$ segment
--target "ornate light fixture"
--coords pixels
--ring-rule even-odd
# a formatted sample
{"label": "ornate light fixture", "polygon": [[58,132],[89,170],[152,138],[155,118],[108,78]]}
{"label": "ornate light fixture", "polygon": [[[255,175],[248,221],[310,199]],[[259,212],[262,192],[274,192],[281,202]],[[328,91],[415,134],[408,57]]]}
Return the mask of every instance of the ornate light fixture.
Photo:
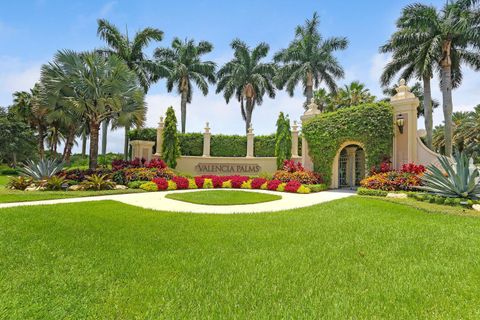
{"label": "ornate light fixture", "polygon": [[401,114],[399,114],[397,115],[396,124],[398,128],[400,133],[403,134],[404,124],[405,124],[403,115]]}

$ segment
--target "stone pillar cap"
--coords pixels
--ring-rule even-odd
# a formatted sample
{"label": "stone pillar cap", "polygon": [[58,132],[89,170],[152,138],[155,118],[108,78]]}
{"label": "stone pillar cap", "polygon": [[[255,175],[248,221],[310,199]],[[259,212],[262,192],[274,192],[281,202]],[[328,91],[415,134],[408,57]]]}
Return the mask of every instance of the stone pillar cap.
{"label": "stone pillar cap", "polygon": [[391,101],[394,101],[406,99],[414,99],[416,98],[414,94],[412,92],[411,94],[410,88],[406,85],[406,81],[403,79],[401,79],[398,86],[395,89],[397,93],[392,97],[391,96]]}

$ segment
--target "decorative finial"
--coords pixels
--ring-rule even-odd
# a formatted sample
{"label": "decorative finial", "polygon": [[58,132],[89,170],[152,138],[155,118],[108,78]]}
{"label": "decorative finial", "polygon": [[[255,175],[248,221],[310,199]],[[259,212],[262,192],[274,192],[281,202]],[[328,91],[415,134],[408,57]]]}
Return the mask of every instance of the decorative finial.
{"label": "decorative finial", "polygon": [[297,122],[295,119],[293,122],[293,126],[292,127],[293,131],[297,131],[298,125],[297,126]]}
{"label": "decorative finial", "polygon": [[164,127],[164,120],[163,116],[160,116],[159,127],[162,128]]}
{"label": "decorative finial", "polygon": [[251,134],[253,133],[253,128],[251,122],[250,125],[248,129],[248,133]]}
{"label": "decorative finial", "polygon": [[206,122],[206,125],[204,129],[205,129],[205,133],[209,133],[210,131],[209,122]]}
{"label": "decorative finial", "polygon": [[406,85],[406,83],[405,79],[401,79],[399,82],[399,84],[395,89],[397,93],[391,98],[391,101],[393,101],[405,99],[415,98],[415,96],[412,92],[411,94],[410,88]]}

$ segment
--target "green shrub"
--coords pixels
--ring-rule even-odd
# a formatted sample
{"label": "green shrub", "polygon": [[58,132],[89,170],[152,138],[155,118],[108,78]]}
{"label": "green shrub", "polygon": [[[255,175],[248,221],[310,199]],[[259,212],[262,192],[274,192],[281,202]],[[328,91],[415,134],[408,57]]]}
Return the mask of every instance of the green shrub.
{"label": "green shrub", "polygon": [[358,195],[371,196],[386,197],[388,193],[388,191],[381,190],[377,189],[373,189],[363,188],[361,187],[357,189],[357,193]]}
{"label": "green shrub", "polygon": [[323,184],[311,184],[309,185],[305,185],[305,187],[309,188],[312,193],[324,191],[329,189],[328,188],[327,185]]}
{"label": "green shrub", "polygon": [[149,182],[143,183],[140,185],[140,189],[151,192],[152,191],[158,191],[158,188],[156,183],[149,181]]}
{"label": "green shrub", "polygon": [[323,176],[327,185],[330,184],[332,166],[332,162],[341,145],[347,141],[352,140],[363,144],[367,159],[367,166],[371,167],[379,164],[385,156],[391,153],[394,129],[392,120],[393,116],[392,107],[387,103],[382,102],[378,103],[371,103],[353,107],[344,108],[334,112],[324,113],[317,116],[307,121],[302,125],[302,132],[308,143],[311,157],[314,163],[314,169]]}
{"label": "green shrub", "polygon": [[115,183],[109,180],[107,174],[103,175],[100,175],[94,174],[86,177],[86,181],[85,179],[81,184],[86,190],[110,190],[114,188],[115,184]]}
{"label": "green shrub", "polygon": [[179,140],[177,134],[177,121],[173,107],[170,106],[167,110],[166,115],[165,123],[165,127],[163,133],[163,144],[162,148],[163,154],[163,159],[167,164],[171,168],[175,168],[177,163],[177,159],[180,155]]}
{"label": "green shrub", "polygon": [[283,112],[280,112],[279,116],[276,123],[277,129],[275,137],[276,142],[275,145],[275,154],[277,165],[277,169],[281,169],[285,160],[289,160],[291,157],[291,148],[292,144],[291,135],[290,125],[288,116],[284,116]]}
{"label": "green shrub", "polygon": [[63,185],[65,182],[65,177],[53,176],[46,180],[45,187],[47,190],[51,190],[53,191],[57,190],[61,190]]}
{"label": "green shrub", "polygon": [[444,202],[445,205],[455,205],[454,199],[452,198],[446,198]]}
{"label": "green shrub", "polygon": [[0,170],[0,174],[3,175],[18,175],[19,173],[17,169],[9,168],[5,169]]}
{"label": "green shrub", "polygon": [[29,177],[21,176],[17,176],[19,177],[11,177],[7,184],[7,188],[18,190],[24,190],[33,183],[33,179],[32,179]]}
{"label": "green shrub", "polygon": [[269,135],[259,135],[254,137],[254,155],[257,157],[273,157],[275,154],[275,136],[276,135],[273,134]]}
{"label": "green shrub", "polygon": [[211,138],[211,156],[228,157],[246,157],[247,139],[245,135],[213,135]]}
{"label": "green shrub", "polygon": [[440,196],[435,196],[434,199],[436,204],[444,204],[445,202],[445,198]]}
{"label": "green shrub", "polygon": [[188,156],[203,156],[203,133],[179,133],[178,135],[181,155]]}
{"label": "green shrub", "polygon": [[145,183],[144,181],[133,181],[127,184],[128,188],[135,189],[139,189],[141,185]]}

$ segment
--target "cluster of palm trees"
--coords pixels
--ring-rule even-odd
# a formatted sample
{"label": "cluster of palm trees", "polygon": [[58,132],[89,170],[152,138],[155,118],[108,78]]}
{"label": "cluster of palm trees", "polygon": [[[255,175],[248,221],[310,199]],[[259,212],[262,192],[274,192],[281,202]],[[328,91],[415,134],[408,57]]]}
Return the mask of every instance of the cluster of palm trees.
{"label": "cluster of palm trees", "polygon": [[331,112],[342,108],[361,105],[367,103],[373,103],[377,98],[369,92],[371,91],[363,84],[358,81],[354,81],[349,84],[342,87],[335,91],[329,92],[323,88],[314,91],[313,98],[318,107],[321,112]]}
{"label": "cluster of palm trees", "polygon": [[405,80],[414,79],[421,81],[423,85],[423,100],[426,132],[427,130],[426,143],[431,149],[433,144],[433,134],[432,111],[434,105],[431,95],[431,88],[430,81],[435,75],[439,76],[442,95],[442,102],[444,117],[443,138],[445,155],[451,155],[454,145],[454,125],[452,115],[453,110],[452,89],[459,87],[462,81],[462,66],[467,65],[476,70],[480,69],[480,10],[478,6],[479,0],[457,0],[446,2],[440,11],[434,6],[415,3],[404,8],[400,17],[397,22],[397,30],[385,45],[380,48],[380,52],[392,53],[392,61],[385,67],[381,80],[382,85],[388,85],[398,73]]}
{"label": "cluster of palm trees", "polygon": [[107,134],[109,126],[113,128],[123,127],[125,131],[124,157],[128,155],[128,130],[134,126],[141,126],[145,119],[146,107],[144,97],[152,84],[164,78],[169,92],[175,89],[181,98],[181,131],[186,132],[186,120],[187,104],[191,103],[194,87],[198,88],[204,96],[208,94],[210,85],[216,84],[216,93],[222,92],[227,104],[234,95],[239,103],[242,117],[245,122],[245,131],[250,126],[255,106],[262,104],[265,94],[274,99],[277,90],[285,89],[292,96],[298,83],[303,86],[307,104],[313,96],[313,90],[323,82],[332,92],[337,89],[336,80],[343,77],[344,72],[334,55],[334,51],[346,49],[348,43],[346,38],[323,38],[318,31],[319,19],[316,12],[311,20],[306,20],[305,25],[296,27],[294,39],[287,48],[279,51],[269,63],[264,61],[270,51],[267,43],[261,43],[252,48],[237,38],[230,43],[235,56],[217,71],[216,63],[202,58],[213,50],[213,45],[206,41],[182,40],[175,38],[169,48],[158,47],[154,52],[153,58],[149,59],[143,51],[153,41],[162,41],[164,32],[153,28],[146,28],[137,32],[132,39],[106,20],[98,20],[98,36],[105,41],[107,48],[88,52],[59,51],[51,62],[42,67],[41,79],[30,92],[15,92],[13,108],[19,116],[31,125],[38,133],[39,154],[43,158],[45,141],[55,155],[60,142],[64,142],[63,160],[68,161],[77,136],[82,136],[82,152],[86,151],[86,139],[90,136],[89,166],[94,169],[97,165],[100,126],[102,130],[102,154],[106,153]]}
{"label": "cluster of palm trees", "polygon": [[[477,105],[473,111],[465,111],[453,112],[452,118],[453,136],[452,140],[454,148],[459,152],[463,152],[469,155],[476,155],[476,161],[480,160],[480,105]],[[444,153],[446,144],[445,145],[444,125],[437,125],[433,131],[432,144],[433,150],[440,153]]]}

